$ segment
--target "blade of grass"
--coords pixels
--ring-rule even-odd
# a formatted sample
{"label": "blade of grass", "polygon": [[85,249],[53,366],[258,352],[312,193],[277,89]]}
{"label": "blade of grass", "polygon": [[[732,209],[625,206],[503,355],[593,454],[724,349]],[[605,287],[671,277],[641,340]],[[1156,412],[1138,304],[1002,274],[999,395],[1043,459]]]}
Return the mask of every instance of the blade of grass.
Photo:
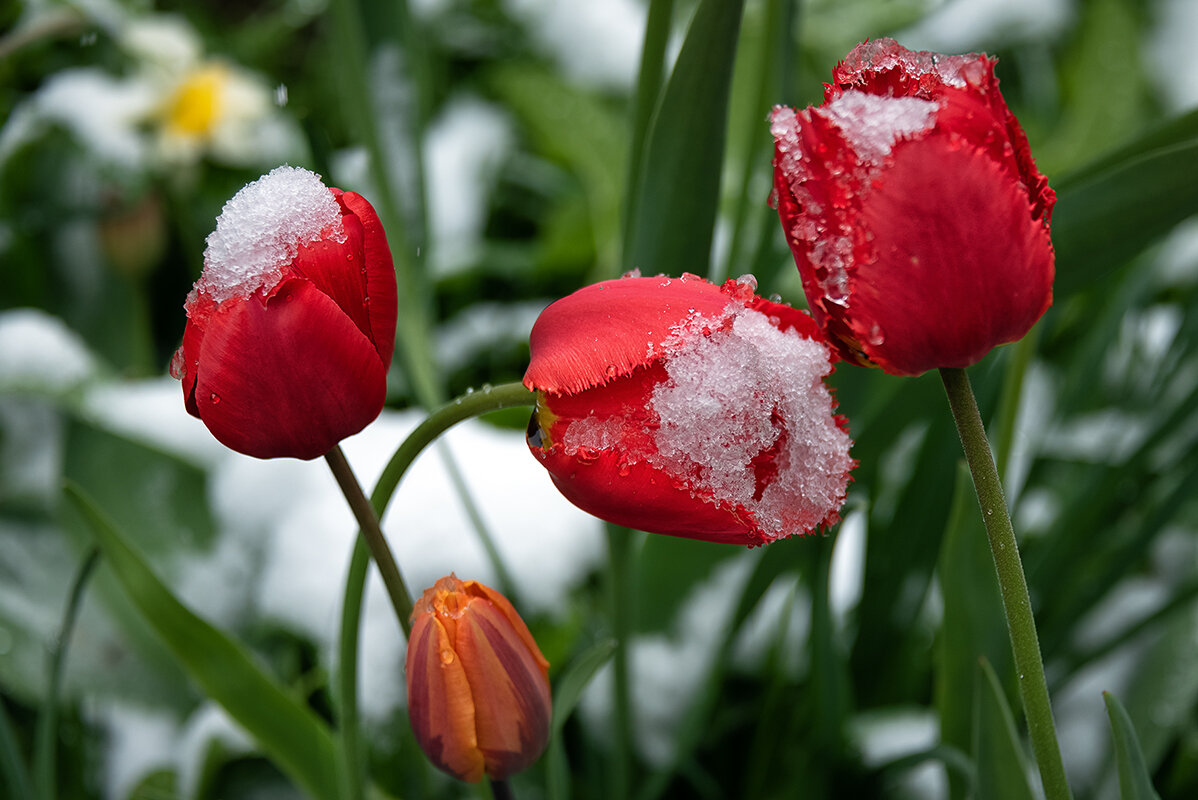
{"label": "blade of grass", "polygon": [[975,701],[974,754],[976,766],[975,797],[979,800],[1035,800],[1029,784],[1023,752],[1017,735],[1011,710],[992,667],[985,659],[980,659],[978,668]]}
{"label": "blade of grass", "polygon": [[633,202],[629,210],[624,253],[625,267],[677,275],[687,271],[707,272],[718,203],[726,137],[728,97],[744,0],[701,0],[651,123],[637,185],[631,187]]}
{"label": "blade of grass", "polygon": [[1122,800],[1160,800],[1159,795],[1153,787],[1135,729],[1127,712],[1115,697],[1110,692],[1102,692],[1111,725]]}
{"label": "blade of grass", "polygon": [[99,550],[93,547],[86,554],[70,586],[57,639],[50,656],[49,673],[49,685],[38,720],[34,758],[34,771],[41,796],[47,800],[54,800],[58,797],[57,782],[58,711],[61,700],[62,684],[69,644],[85,589],[99,560]]}
{"label": "blade of grass", "polygon": [[315,799],[330,800],[337,797],[336,753],[333,738],[324,722],[258,668],[243,647],[185,607],[163,583],[80,488],[70,484],[66,488],[66,496],[88,524],[110,569],[134,605],[208,697],[221,705],[255,739],[275,764]]}
{"label": "blade of grass", "polygon": [[0,772],[8,789],[7,797],[20,798],[33,798],[37,796],[34,791],[32,779],[23,758],[13,725],[4,703],[3,697],[0,695]]}

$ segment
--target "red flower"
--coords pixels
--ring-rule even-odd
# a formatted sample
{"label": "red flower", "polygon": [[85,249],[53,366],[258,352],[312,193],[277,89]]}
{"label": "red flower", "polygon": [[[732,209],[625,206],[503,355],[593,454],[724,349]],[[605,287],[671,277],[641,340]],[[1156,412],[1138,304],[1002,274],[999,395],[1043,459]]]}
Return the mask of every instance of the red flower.
{"label": "red flower", "polygon": [[551,707],[548,665],[525,624],[505,597],[476,581],[461,582],[453,574],[437,581],[415,605],[406,662],[410,720],[417,742],[433,764],[461,780],[476,782],[484,776],[499,780],[528,767],[542,754],[548,742]]}
{"label": "red flower", "polygon": [[1048,227],[1055,195],[1035,166],[1024,134],[999,92],[993,61],[984,55],[947,56],[906,50],[892,40],[881,39],[858,45],[834,71],[834,83],[825,87],[825,104],[799,111],[777,106],[771,118],[776,143],[775,186],[778,211],[797,264],[814,318],[845,359],[901,375],[915,375],[936,367],[965,367],[980,360],[992,347],[1021,338],[1051,304],[1053,253]]}
{"label": "red flower", "polygon": [[527,441],[567,500],[602,519],[641,530],[712,541],[758,545],[837,521],[853,463],[848,453],[850,441],[823,380],[832,370],[830,355],[809,315],[755,296],[751,284],[728,281],[722,288],[691,275],[681,279],[628,277],[588,286],[546,308],[531,333],[531,361],[523,383],[539,394]]}
{"label": "red flower", "polygon": [[282,166],[242,189],[224,208],[205,252],[205,269],[185,305],[188,317],[182,344],[172,363],[171,373],[181,379],[188,412],[202,420],[216,438],[231,449],[260,458],[287,456],[309,460],[324,454],[340,440],[361,430],[378,416],[385,398],[386,376],[393,351],[397,309],[395,277],[384,231],[370,203],[355,193],[325,188],[313,172]]}

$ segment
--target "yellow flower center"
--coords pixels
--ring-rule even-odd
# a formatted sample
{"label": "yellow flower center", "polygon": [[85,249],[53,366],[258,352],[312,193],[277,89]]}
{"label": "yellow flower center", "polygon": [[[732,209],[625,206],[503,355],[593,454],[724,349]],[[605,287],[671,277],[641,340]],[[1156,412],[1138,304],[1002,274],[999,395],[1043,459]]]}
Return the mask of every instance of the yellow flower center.
{"label": "yellow flower center", "polygon": [[210,133],[222,111],[222,97],[228,77],[226,68],[218,64],[207,64],[193,71],[184,79],[168,102],[165,111],[165,126],[173,132],[185,135],[202,136]]}

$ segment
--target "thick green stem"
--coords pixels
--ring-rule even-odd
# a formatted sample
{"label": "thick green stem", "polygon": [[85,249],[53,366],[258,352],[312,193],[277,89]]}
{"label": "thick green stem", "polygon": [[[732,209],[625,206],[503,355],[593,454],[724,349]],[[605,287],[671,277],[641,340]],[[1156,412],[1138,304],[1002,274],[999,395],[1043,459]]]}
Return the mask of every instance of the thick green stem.
{"label": "thick green stem", "polygon": [[357,695],[358,646],[363,595],[370,559],[369,550],[364,537],[357,536],[345,585],[339,634],[336,685],[339,756],[339,788],[342,800],[356,800],[366,796],[364,789],[367,778],[366,760],[361,745]]}
{"label": "thick green stem", "polygon": [[387,591],[406,638],[410,633],[410,619],[413,605],[410,593],[399,570],[398,565],[381,529],[379,517],[370,501],[365,495],[339,445],[335,445],[325,457],[360,527],[361,535],[365,540],[382,577]]}
{"label": "thick green stem", "polygon": [[1018,678],[1018,684],[1034,753],[1040,773],[1046,798],[1050,800],[1067,800],[1071,795],[1057,738],[1030,598],[1013,528],[994,461],[968,377],[963,369],[942,368],[940,372],[974,483],[998,576]]}

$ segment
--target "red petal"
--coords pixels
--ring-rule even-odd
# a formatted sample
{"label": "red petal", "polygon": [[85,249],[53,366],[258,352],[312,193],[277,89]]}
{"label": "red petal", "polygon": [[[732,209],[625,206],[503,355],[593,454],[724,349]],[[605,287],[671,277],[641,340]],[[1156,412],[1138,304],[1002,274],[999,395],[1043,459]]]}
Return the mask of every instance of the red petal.
{"label": "red petal", "polygon": [[430,760],[441,769],[464,781],[477,782],[483,777],[485,762],[477,743],[474,702],[465,668],[437,617],[431,613],[418,616],[413,623],[406,659],[410,723],[417,741]]}
{"label": "red petal", "polygon": [[199,415],[217,439],[234,450],[261,458],[286,456],[308,459],[323,455],[338,441],[361,430],[380,413],[385,395],[386,369],[373,345],[329,297],[304,279],[286,280],[266,302],[255,295],[244,301],[227,301],[208,321],[199,352],[195,398]]}
{"label": "red petal", "polygon": [[873,232],[877,261],[856,265],[848,317],[867,355],[890,373],[914,375],[936,367],[964,367],[981,359],[992,347],[1021,338],[1050,305],[1054,257],[1046,226],[1033,219],[1025,188],[984,153],[952,146],[944,136],[896,145],[894,163],[879,178],[863,204],[862,227]]}
{"label": "red petal", "polygon": [[752,546],[766,543],[769,539],[752,525],[738,517],[728,509],[693,494],[691,489],[677,479],[643,462],[628,464],[622,455],[613,451],[599,451],[584,457],[566,454],[559,445],[547,451],[532,447],[532,452],[548,470],[555,485],[571,503],[597,517],[621,526],[649,532],[707,541]]}
{"label": "red petal", "polygon": [[367,304],[372,339],[384,364],[390,365],[394,347],[397,316],[397,295],[396,278],[390,248],[382,225],[377,214],[369,202],[353,191],[338,194],[342,206],[355,216],[362,226],[363,238]]}
{"label": "red petal", "polygon": [[530,337],[531,360],[523,382],[528,388],[557,394],[575,393],[628,373],[660,356],[663,343],[677,327],[695,315],[716,315],[728,305],[731,297],[715,285],[695,277],[674,278],[655,277],[651,278],[621,278],[587,286],[552,304],[538,318]]}

